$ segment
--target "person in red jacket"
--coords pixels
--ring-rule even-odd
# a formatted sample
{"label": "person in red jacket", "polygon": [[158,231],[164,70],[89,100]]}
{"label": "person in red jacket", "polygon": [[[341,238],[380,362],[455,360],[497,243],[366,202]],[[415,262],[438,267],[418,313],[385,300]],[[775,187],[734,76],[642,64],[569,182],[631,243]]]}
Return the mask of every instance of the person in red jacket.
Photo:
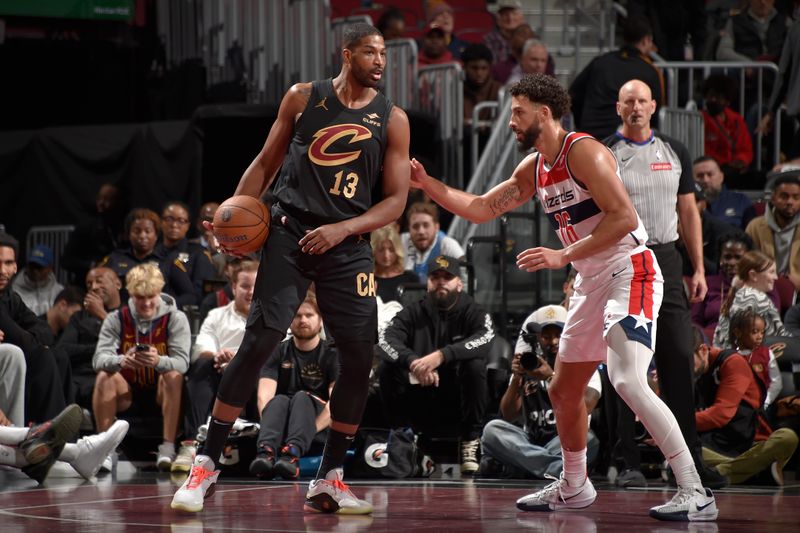
{"label": "person in red jacket", "polygon": [[724,74],[715,74],[707,77],[703,85],[704,111],[703,111],[705,139],[704,144],[705,155],[713,157],[719,164],[726,176],[743,173],[753,161],[753,149],[751,137],[742,115],[731,109],[733,80]]}
{"label": "person in red jacket", "polygon": [[728,477],[733,484],[756,481],[755,476],[762,472],[778,485],[783,485],[783,468],[793,454],[798,444],[798,437],[793,430],[784,427],[773,432],[762,416],[762,393],[747,359],[736,351],[713,348],[704,342],[701,331],[695,327],[695,375],[697,379],[695,388],[697,405],[696,424],[703,446],[703,459],[722,474]]}

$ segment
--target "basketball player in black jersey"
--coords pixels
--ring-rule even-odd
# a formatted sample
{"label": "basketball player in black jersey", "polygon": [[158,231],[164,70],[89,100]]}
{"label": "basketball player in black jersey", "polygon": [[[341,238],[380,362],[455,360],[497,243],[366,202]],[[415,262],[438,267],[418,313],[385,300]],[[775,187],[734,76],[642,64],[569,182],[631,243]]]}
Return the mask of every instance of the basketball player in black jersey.
{"label": "basketball player in black jersey", "polygon": [[354,24],[344,32],[341,73],[333,79],[295,84],[285,95],[262,150],[242,176],[235,193],[261,198],[281,168],[273,193],[271,233],[264,248],[243,343],[221,380],[206,440],[195,461],[189,477],[173,498],[171,508],[199,512],[219,473],[214,470],[233,422],[254,390],[263,363],[281,341],[312,280],[326,328],[332,334],[341,357],[341,372],[331,396],[331,425],[319,471],[307,490],[305,510],[363,515],[372,512],[372,505],[355,497],[342,481],[341,465],[359,425],[366,400],[377,320],[372,251],[367,233],[399,218],[406,202],[410,174],[409,153],[409,126],[406,114],[376,90],[387,61],[384,39],[377,29],[366,24]]}

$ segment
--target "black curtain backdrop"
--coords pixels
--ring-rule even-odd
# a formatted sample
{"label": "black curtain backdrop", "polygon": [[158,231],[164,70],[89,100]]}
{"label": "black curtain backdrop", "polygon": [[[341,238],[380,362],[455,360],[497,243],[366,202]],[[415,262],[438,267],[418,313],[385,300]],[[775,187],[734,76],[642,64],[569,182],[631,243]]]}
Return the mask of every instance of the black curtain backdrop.
{"label": "black curtain backdrop", "polygon": [[111,182],[120,186],[124,208],[147,207],[158,211],[167,200],[178,199],[188,204],[194,213],[201,203],[201,142],[196,132],[187,121],[135,124],[48,128],[40,130],[0,132],[0,223],[23,244],[30,226],[75,224],[95,213],[95,196],[101,184]]}

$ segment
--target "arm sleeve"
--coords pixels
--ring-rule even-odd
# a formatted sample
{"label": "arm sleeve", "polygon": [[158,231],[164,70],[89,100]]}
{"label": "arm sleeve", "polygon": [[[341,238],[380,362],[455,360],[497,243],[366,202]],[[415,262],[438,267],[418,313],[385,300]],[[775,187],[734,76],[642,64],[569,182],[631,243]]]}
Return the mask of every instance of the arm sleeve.
{"label": "arm sleeve", "polygon": [[164,373],[173,370],[183,374],[187,373],[190,361],[189,351],[191,344],[191,335],[188,319],[184,313],[176,310],[170,313],[170,319],[167,327],[169,331],[167,345],[169,353],[160,356],[160,360],[155,367],[155,370],[160,373]]}
{"label": "arm sleeve", "polygon": [[491,342],[495,335],[492,321],[490,315],[473,304],[468,309],[464,318],[466,323],[466,327],[471,333],[469,337],[456,343],[450,344],[440,349],[444,356],[445,362],[450,362],[456,360],[466,360],[478,358],[486,358],[491,348]]}
{"label": "arm sleeve", "polygon": [[385,357],[404,368],[408,368],[411,362],[420,357],[408,346],[411,344],[414,331],[414,323],[411,311],[412,307],[406,307],[394,316],[380,336],[378,345],[379,351],[383,353]]}
{"label": "arm sleeve", "polygon": [[121,330],[121,324],[118,310],[107,315],[102,325],[92,361],[92,366],[97,373],[102,370],[110,372],[116,372],[120,370],[120,364],[123,356],[117,353],[119,347]]}
{"label": "arm sleeve", "polygon": [[720,369],[720,381],[714,402],[712,406],[696,413],[696,422],[697,430],[701,432],[722,428],[733,418],[744,395],[750,383],[752,372],[747,362],[743,357],[731,356],[724,361]]}

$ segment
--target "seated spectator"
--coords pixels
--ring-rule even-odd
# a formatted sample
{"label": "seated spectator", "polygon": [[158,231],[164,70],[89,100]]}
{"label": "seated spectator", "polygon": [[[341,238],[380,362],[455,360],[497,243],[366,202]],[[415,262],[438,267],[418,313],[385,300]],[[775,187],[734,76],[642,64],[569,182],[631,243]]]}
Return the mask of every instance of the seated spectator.
{"label": "seated spectator", "polygon": [[488,399],[486,375],[486,359],[495,333],[490,315],[481,309],[463,289],[458,261],[455,257],[440,255],[430,261],[427,276],[427,297],[404,308],[396,314],[381,336],[378,347],[384,362],[379,371],[380,392],[391,427],[431,428],[454,422],[459,425],[461,474],[474,474],[479,468],[478,457],[479,439]]}
{"label": "seated spectator", "polygon": [[519,81],[524,74],[543,73],[548,73],[549,54],[545,43],[535,38],[532,38],[525,41],[522,50],[519,63],[513,67],[510,76],[506,82],[507,87]]}
{"label": "seated spectator", "polygon": [[755,214],[751,201],[745,194],[728,190],[724,183],[725,176],[716,160],[710,156],[701,156],[693,161],[693,172],[695,181],[701,186],[707,204],[706,208],[708,212],[720,220],[737,228],[745,228]]}
{"label": "seated spectator", "polygon": [[[492,59],[490,50],[484,44],[471,44],[464,49],[462,56],[462,60],[464,67],[464,125],[471,125],[474,107],[479,103],[486,101],[497,101],[500,90],[502,86],[499,82],[492,78],[490,70]],[[483,120],[489,120],[491,116],[490,110],[484,110],[479,118]]]}
{"label": "seated spectator", "polygon": [[165,285],[164,276],[158,267],[150,262],[132,267],[126,276],[126,287],[131,299],[119,309],[109,314],[103,323],[93,360],[93,367],[97,372],[93,400],[93,411],[98,432],[105,431],[111,427],[118,413],[125,412],[129,415],[160,413],[163,417],[162,435],[163,443],[157,447],[157,465],[160,470],[169,470],[176,456],[175,445],[178,429],[183,388],[183,375],[189,368],[190,331],[187,316],[177,309],[174,298],[161,292]]}
{"label": "seated spectator", "polygon": [[54,258],[52,249],[46,245],[38,244],[29,251],[27,264],[13,281],[12,288],[20,296],[27,307],[38,316],[44,314],[53,305],[55,298],[64,288],[57,280],[53,271]]}
{"label": "seated spectator", "polygon": [[767,412],[782,390],[782,379],[775,354],[770,347],[764,345],[766,321],[752,309],[741,309],[731,316],[730,324],[731,342],[733,349],[746,358],[752,369],[761,394],[760,399],[763,410]]}
{"label": "seated spectator", "polygon": [[61,266],[72,274],[72,281],[82,282],[91,268],[115,249],[121,248],[125,239],[123,228],[124,211],[118,186],[111,183],[105,183],[100,186],[95,199],[95,213],[87,220],[78,224],[70,236],[62,255]]}
{"label": "seated spectator", "polygon": [[24,409],[25,405],[25,388],[26,370],[25,355],[19,347],[3,342],[3,336],[0,332],[0,426],[13,426],[24,427],[25,423]]}
{"label": "seated spectator", "polygon": [[[180,308],[187,304],[192,305],[196,303],[196,298],[191,279],[184,264],[176,257],[165,256],[156,252],[157,240],[161,230],[161,220],[156,213],[148,209],[136,208],[129,213],[125,220],[125,230],[130,242],[130,247],[115,250],[101,261],[98,266],[106,266],[112,269],[120,279],[124,279],[130,269],[138,265],[148,263],[156,263],[161,270],[165,281],[164,291],[175,299],[176,305]],[[123,302],[127,300],[128,294],[124,286],[121,295]]]}
{"label": "seated spectator", "polygon": [[52,334],[46,324],[40,320],[36,316],[24,303],[19,295],[11,289],[11,281],[17,271],[16,259],[19,247],[17,240],[8,234],[0,232],[0,346],[7,352],[15,352],[14,347],[19,348],[24,355],[26,368],[25,377],[25,426],[29,422],[41,422],[53,418],[66,407],[65,390],[69,390],[69,376],[61,372],[64,367],[53,352],[47,349],[47,343]]}
{"label": "seated spectator", "polygon": [[404,38],[406,33],[405,18],[402,12],[397,7],[389,6],[381,15],[377,20],[376,27],[381,33],[386,41],[394,39]]}
{"label": "seated spectator", "polygon": [[204,222],[212,223],[216,211],[219,207],[219,203],[215,202],[207,202],[202,205],[195,221],[195,229],[198,236],[189,240],[190,243],[198,244],[210,254],[216,275],[219,280],[223,277],[225,261],[225,256],[219,253],[219,246],[216,238],[211,230],[205,228]]}
{"label": "seated spectator", "polygon": [[696,378],[695,393],[698,410],[695,416],[697,429],[703,446],[703,459],[735,484],[757,479],[760,472],[766,474],[774,485],[783,485],[783,468],[797,448],[798,437],[791,429],[783,428],[773,432],[762,415],[761,391],[747,359],[735,351],[711,348],[702,342],[702,335],[695,330],[695,359],[694,370]]}
{"label": "seated spectator", "polygon": [[44,314],[38,318],[45,321],[49,327],[52,335],[47,344],[52,347],[56,345],[73,314],[81,310],[84,298],[83,292],[78,288],[70,286],[62,290],[56,297],[53,306]]}
{"label": "seated spectator", "polygon": [[247,319],[252,301],[258,267],[258,262],[246,260],[234,263],[231,272],[231,287],[233,296],[230,302],[225,305],[211,310],[203,321],[194,345],[191,365],[186,376],[186,396],[192,400],[186,404],[184,412],[184,431],[187,441],[183,443],[176,458],[171,467],[172,471],[188,472],[193,464],[196,448],[194,443],[200,426],[205,423],[211,412],[222,375],[229,362],[235,355],[242,341]]}
{"label": "seated spectator", "polygon": [[525,22],[521,0],[502,0],[496,3],[497,9],[495,17],[495,28],[484,37],[484,44],[491,50],[494,63],[492,77],[504,84],[510,75],[513,62],[511,40],[514,30]]}
{"label": "seated spectator", "polygon": [[[749,0],[745,9],[731,17],[722,31],[715,58],[722,61],[770,61],[775,63],[779,61],[783,45],[787,35],[787,18],[774,8],[774,0]],[[764,94],[765,99],[769,92]]]}
{"label": "seated spectator", "polygon": [[115,273],[107,267],[97,267],[90,270],[86,277],[86,294],[83,301],[83,309],[73,314],[56,345],[56,349],[64,352],[70,361],[75,402],[85,409],[91,410],[96,373],[92,365],[92,361],[103,322],[109,314],[119,309],[121,302],[120,296],[121,282]]}
{"label": "seated spectator", "polygon": [[299,458],[307,454],[315,435],[327,429],[331,422],[329,402],[339,371],[339,358],[337,350],[321,339],[322,321],[315,296],[310,292],[298,309],[290,326],[292,337],[283,341],[262,368],[258,386],[258,405],[261,417],[257,456],[250,465],[250,472],[263,479],[270,479],[277,475],[284,479],[295,480],[300,476]]}
{"label": "seated spectator", "polygon": [[[523,322],[512,362],[512,375],[508,387],[501,400],[500,409],[502,418],[490,421],[484,428],[481,440],[483,452],[480,469],[481,477],[526,478],[542,479],[547,475],[558,478],[562,470],[561,444],[557,432],[555,415],[547,391],[548,385],[553,376],[560,339],[567,313],[565,308],[555,305],[548,305],[538,309]],[[602,389],[599,373],[595,372],[586,389],[584,396],[587,412],[591,413],[597,405]],[[596,458],[600,442],[589,430],[586,459],[590,463]]]}
{"label": "seated spectator", "polygon": [[750,309],[758,313],[766,322],[765,334],[769,336],[786,336],[790,334],[784,328],[779,314],[775,306],[769,298],[768,294],[773,288],[777,277],[774,260],[762,253],[754,250],[744,254],[738,263],[736,269],[736,276],[728,293],[721,306],[720,319],[714,334],[713,343],[714,347],[727,348],[732,348],[730,325],[730,317],[740,310]]}
{"label": "seated spectator", "polygon": [[427,24],[433,27],[437,27],[443,30],[447,47],[455,60],[462,60],[461,56],[464,50],[470,43],[459,38],[454,32],[455,20],[453,8],[446,1],[431,1],[427,10]]}
{"label": "seated spectator", "polygon": [[428,25],[423,31],[423,35],[419,49],[418,60],[419,66],[433,65],[454,62],[455,59],[447,47],[444,31],[439,27],[432,26]]}
{"label": "seated spectator", "polygon": [[777,272],[779,276],[788,276],[794,285],[796,289],[800,289],[800,234],[797,230],[797,226],[800,221],[800,181],[799,177],[789,175],[776,178],[770,198],[769,206],[764,215],[755,218],[746,226],[746,233],[753,239],[754,248],[761,251],[775,261]]}
{"label": "seated spectator", "polygon": [[156,245],[155,254],[162,257],[171,262],[181,261],[194,288],[195,298],[195,304],[200,304],[204,295],[204,282],[216,279],[216,271],[213,265],[210,252],[200,245],[189,242],[187,235],[191,222],[188,206],[182,202],[174,201],[166,204],[162,212],[161,219],[162,241]]}
{"label": "seated spectator", "polygon": [[81,438],[75,443],[67,441],[77,436],[81,419],[81,409],[73,403],[51,421],[29,428],[0,426],[0,465],[20,468],[27,475],[41,484],[47,476],[54,463],[59,460],[67,463],[86,480],[91,480],[102,464],[105,457],[119,445],[127,433],[129,426],[127,421],[118,421],[106,432]]}
{"label": "seated spectator", "polygon": [[405,269],[414,271],[422,284],[427,282],[429,260],[440,255],[446,255],[458,258],[464,257],[464,252],[460,244],[454,239],[446,235],[440,230],[439,217],[439,209],[435,204],[427,202],[417,202],[410,206],[406,214],[409,228],[409,232],[401,234],[401,239],[406,252]]}
{"label": "seated spectator", "polygon": [[736,99],[735,82],[725,74],[712,74],[707,77],[703,83],[702,91],[704,103],[703,117],[704,121],[704,153],[715,160],[721,168],[725,175],[736,175],[746,171],[753,159],[753,149],[750,133],[743,117],[729,106]]}
{"label": "seated spectator", "polygon": [[495,62],[492,68],[492,76],[503,84],[507,84],[511,75],[521,62],[524,44],[529,40],[538,38],[538,36],[534,31],[529,24],[523,23],[512,31],[510,41],[511,53],[505,61],[501,62]]}
{"label": "seated spectator", "polygon": [[371,244],[375,261],[375,278],[377,285],[377,294],[384,303],[398,300],[397,288],[403,284],[418,284],[419,280],[417,274],[404,268],[405,262],[405,251],[399,234],[394,225],[390,224],[371,233]]}

